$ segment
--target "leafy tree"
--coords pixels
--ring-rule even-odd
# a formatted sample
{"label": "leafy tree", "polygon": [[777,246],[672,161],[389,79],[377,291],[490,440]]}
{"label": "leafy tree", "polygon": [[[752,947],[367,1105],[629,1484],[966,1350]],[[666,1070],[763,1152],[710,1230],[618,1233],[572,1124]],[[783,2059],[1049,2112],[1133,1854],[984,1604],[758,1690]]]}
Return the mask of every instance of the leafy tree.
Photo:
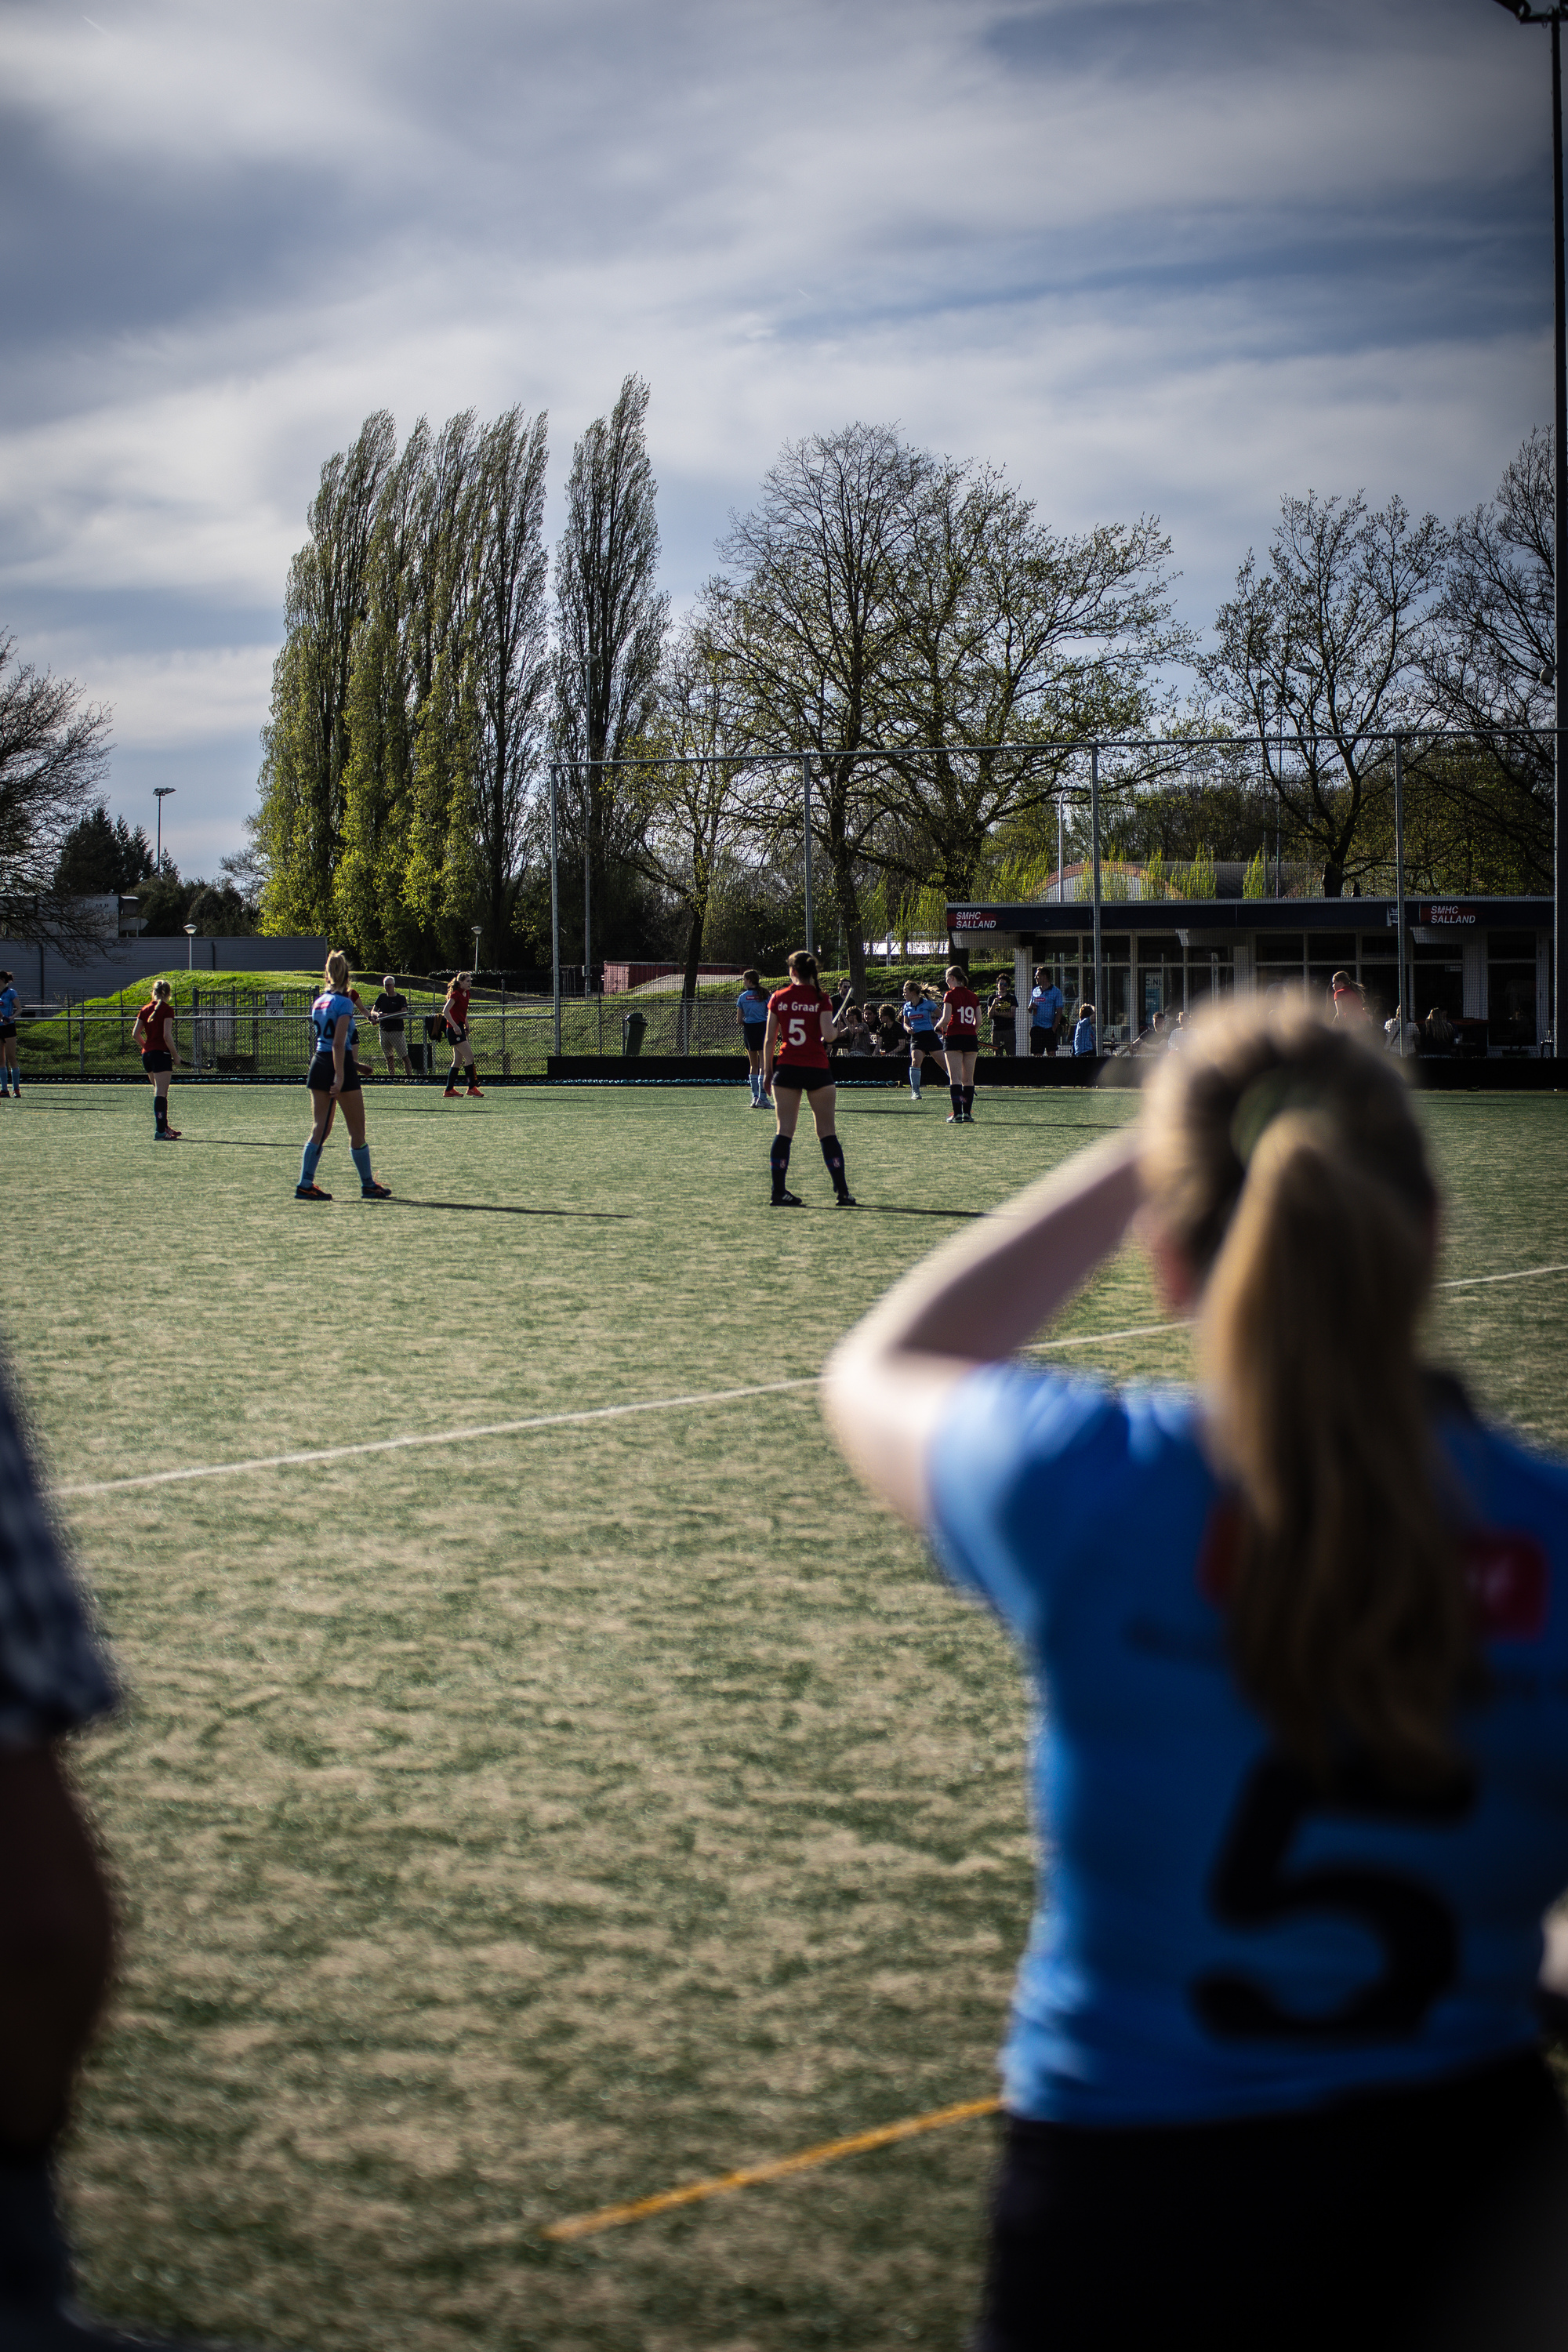
{"label": "leafy tree", "polygon": [[623,852],[637,827],[637,812],[618,807],[614,775],[603,763],[623,758],[640,738],[652,714],[669,602],[655,586],[659,546],[656,513],[656,487],[646,450],[646,420],[651,394],[645,380],[628,373],[608,418],[595,420],[575,447],[567,488],[567,523],[558,549],[555,585],[554,751],[563,773],[574,782],[562,816],[580,826],[595,903],[602,906],[607,859]]}
{"label": "leafy tree", "polygon": [[479,455],[479,494],[481,516],[474,616],[474,696],[478,720],[471,795],[475,853],[486,931],[493,956],[500,957],[509,933],[521,876],[529,784],[538,752],[550,673],[545,607],[547,560],[542,540],[548,429],[542,415],[530,422],[519,406],[500,417],[482,435]]}
{"label": "leafy tree", "polygon": [[[1294,835],[1321,864],[1324,896],[1342,897],[1347,877],[1368,869],[1367,817],[1388,789],[1385,730],[1420,730],[1434,710],[1427,660],[1434,609],[1444,580],[1448,538],[1431,513],[1414,523],[1397,496],[1379,511],[1369,510],[1363,496],[1321,498],[1286,498],[1264,569],[1250,551],[1237,575],[1236,593],[1216,616],[1216,646],[1194,664],[1213,717],[1258,743],[1263,782],[1277,792]],[[1276,745],[1281,720],[1289,747],[1289,760],[1279,761]]]}
{"label": "leafy tree", "polygon": [[153,848],[142,828],[132,829],[123,816],[111,823],[105,803],[100,801],[65,835],[54,877],[54,889],[63,896],[131,893],[153,873]]}
{"label": "leafy tree", "polygon": [[348,714],[355,635],[364,616],[368,550],[378,493],[393,456],[395,434],[391,416],[379,411],[367,419],[353,445],[327,460],[308,514],[310,538],[290,564],[286,602],[286,639],[275,664],[270,719],[265,730],[258,838],[268,871],[264,910],[269,931],[325,929],[331,921],[343,824],[343,780],[350,751]]}
{"label": "leafy tree", "polygon": [[77,903],[77,893],[56,885],[59,864],[71,832],[89,811],[108,768],[110,712],[87,701],[78,685],[16,659],[14,635],[0,635],[0,874],[5,877],[0,923],[12,939],[44,941],[66,948],[91,943],[96,936]]}

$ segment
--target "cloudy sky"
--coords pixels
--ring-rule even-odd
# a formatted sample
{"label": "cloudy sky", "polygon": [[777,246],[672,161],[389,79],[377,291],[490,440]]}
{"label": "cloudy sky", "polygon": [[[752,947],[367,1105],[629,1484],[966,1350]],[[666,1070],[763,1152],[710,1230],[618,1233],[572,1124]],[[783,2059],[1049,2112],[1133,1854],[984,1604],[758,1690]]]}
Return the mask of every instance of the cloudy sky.
{"label": "cloudy sky", "polygon": [[522,404],[551,415],[553,538],[572,442],[633,368],[648,377],[667,583],[679,602],[700,583],[730,509],[746,507],[783,440],[870,417],[943,451],[999,460],[1062,529],[1156,510],[1174,538],[1184,618],[1203,627],[1248,544],[1265,545],[1282,493],[1361,488],[1449,516],[1488,496],[1527,429],[1550,420],[1550,146],[1548,40],[1486,0],[0,0],[0,627],[115,709],[111,804],[151,824],[154,784],[175,785],[165,837],[188,874],[237,845],[254,787],[286,571],[321,462],[378,405],[399,421]]}

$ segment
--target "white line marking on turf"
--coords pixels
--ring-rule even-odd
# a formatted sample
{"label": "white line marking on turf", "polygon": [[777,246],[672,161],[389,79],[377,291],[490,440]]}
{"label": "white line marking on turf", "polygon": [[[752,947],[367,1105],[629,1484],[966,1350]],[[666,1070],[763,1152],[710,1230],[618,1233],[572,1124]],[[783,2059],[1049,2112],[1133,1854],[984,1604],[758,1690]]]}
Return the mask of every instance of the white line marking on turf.
{"label": "white line marking on turf", "polygon": [[[58,1487],[53,1491],[62,1500],[295,1466],[306,1466],[362,1456],[531,1433],[536,1430],[584,1424],[657,1411],[744,1400],[818,1386],[820,1376],[812,1375],[735,1389],[647,1400],[603,1407],[337,1446],[159,1472]],[[1189,1328],[1195,1318],[1182,1318],[1041,1342],[1028,1351],[1037,1355]],[[1479,1286],[1568,1273],[1568,1262],[1475,1277],[1446,1278],[1436,1288]]]}
{"label": "white line marking on turf", "polygon": [[819,1376],[804,1376],[756,1386],[660,1398],[489,1424],[476,1425],[246,1460],[188,1467],[55,1488],[56,1496],[65,1499],[291,1466],[301,1466],[394,1451],[466,1443],[483,1438],[511,1435],[546,1428],[594,1423],[659,1410],[743,1400],[817,1385]]}
{"label": "white line marking on turf", "polygon": [[1541,1266],[1478,1277],[1443,1279],[1433,1286],[1439,1288],[1478,1286],[1568,1272],[1568,1264]]}

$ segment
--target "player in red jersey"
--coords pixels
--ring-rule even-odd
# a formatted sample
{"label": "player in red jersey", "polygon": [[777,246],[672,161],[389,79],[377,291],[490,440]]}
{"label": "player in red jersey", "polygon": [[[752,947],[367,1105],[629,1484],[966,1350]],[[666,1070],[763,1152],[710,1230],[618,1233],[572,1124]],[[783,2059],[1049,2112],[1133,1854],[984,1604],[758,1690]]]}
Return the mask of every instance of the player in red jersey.
{"label": "player in red jersey", "polygon": [[969,988],[965,973],[956,965],[946,969],[943,1009],[937,1024],[945,1051],[949,1075],[952,1108],[948,1123],[973,1123],[973,1107],[980,1034],[980,1005],[976,994]]}
{"label": "player in red jersey", "polygon": [[461,971],[449,982],[443,1010],[446,1034],[454,1056],[445,1092],[447,1099],[458,1096],[458,1080],[465,1065],[468,1072],[468,1094],[471,1097],[482,1097],[468,1034],[468,1014],[472,973]]}
{"label": "player in red jersey", "polygon": [[151,998],[138,1011],[132,1041],[141,1048],[143,1069],[154,1087],[154,1139],[179,1139],[180,1131],[168,1125],[167,1098],[172,1067],[179,1058],[174,1043],[174,1018],[171,983],[163,979],[154,982]]}
{"label": "player in red jersey", "polygon": [[772,1150],[772,1205],[801,1205],[800,1199],[786,1189],[785,1177],[803,1092],[810,1097],[814,1121],[839,1208],[857,1205],[847,1188],[843,1153],[834,1129],[836,1087],[831,1075],[827,1050],[836,1032],[831,999],[819,984],[816,961],[810,953],[801,950],[789,957],[790,982],[770,997],[763,1050],[764,1087],[773,1093],[777,1129]]}

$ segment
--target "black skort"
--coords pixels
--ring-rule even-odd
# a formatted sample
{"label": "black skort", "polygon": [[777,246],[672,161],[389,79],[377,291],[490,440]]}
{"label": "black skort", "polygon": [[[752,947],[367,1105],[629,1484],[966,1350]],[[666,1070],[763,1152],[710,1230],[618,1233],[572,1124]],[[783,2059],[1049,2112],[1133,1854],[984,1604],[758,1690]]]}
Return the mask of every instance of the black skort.
{"label": "black skort", "polygon": [[167,1050],[158,1051],[143,1050],[141,1057],[143,1069],[149,1076],[172,1071],[173,1064],[172,1053]]}
{"label": "black skort", "polygon": [[15,1038],[17,1034],[17,1025],[14,1022],[0,1023],[0,1042]]}
{"label": "black skort", "polygon": [[940,1040],[934,1032],[925,1031],[911,1032],[909,1041],[910,1051],[929,1055],[939,1054],[943,1050]]}
{"label": "black skort", "polygon": [[1200,2346],[1212,2352],[1508,2352],[1567,2341],[1568,2139],[1562,2107],[1542,2059],[1531,2053],[1448,2082],[1349,2098],[1319,2109],[1188,2126],[1089,2128],[1005,2119],[984,2310],[974,2352],[1101,2352],[1106,2346]]}
{"label": "black skort", "polygon": [[[331,1053],[317,1055],[311,1061],[307,1080],[309,1089],[313,1092],[330,1092],[334,1081],[334,1058]],[[345,1051],[341,1094],[363,1090],[353,1054]]]}
{"label": "black skort", "polygon": [[836,1083],[832,1069],[780,1063],[775,1066],[773,1076],[773,1086],[811,1093]]}
{"label": "black skort", "polygon": [[468,1036],[468,1027],[466,1023],[458,1024],[448,1022],[445,1025],[445,1032],[447,1042],[455,1046],[467,1043]]}
{"label": "black skort", "polygon": [[760,1024],[742,1024],[744,1044],[749,1051],[761,1051],[764,1045],[766,1034],[766,1022]]}

